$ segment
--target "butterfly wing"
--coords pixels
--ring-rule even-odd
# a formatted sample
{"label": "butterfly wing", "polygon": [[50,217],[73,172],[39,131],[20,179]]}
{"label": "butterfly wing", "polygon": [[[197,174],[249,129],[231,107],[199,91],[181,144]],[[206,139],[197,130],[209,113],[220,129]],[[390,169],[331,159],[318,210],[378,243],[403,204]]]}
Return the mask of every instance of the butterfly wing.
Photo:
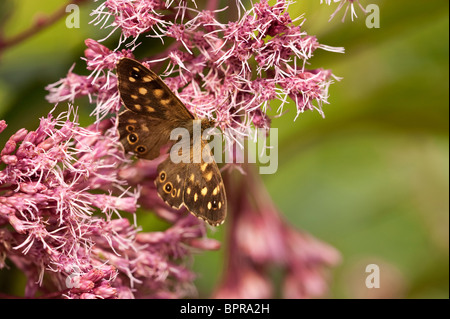
{"label": "butterfly wing", "polygon": [[[220,173],[216,163],[208,164],[206,172],[202,172],[199,168],[199,166],[189,165],[189,180],[191,180],[190,184],[186,183],[184,191],[184,203],[188,210],[197,217],[202,219],[214,226],[218,226],[224,222],[226,216],[227,208],[226,193]],[[212,171],[212,179],[208,181],[203,177],[207,174]]]}
{"label": "butterfly wing", "polygon": [[184,105],[156,74],[135,60],[124,58],[117,63],[118,87],[121,99],[127,110],[126,110],[119,115],[118,129],[120,134],[120,139],[126,151],[134,152],[139,157],[151,160],[159,156],[161,147],[169,143],[170,133],[174,128],[186,126],[186,123],[191,122],[194,118]]}
{"label": "butterfly wing", "polygon": [[189,163],[187,166],[187,172],[183,200],[185,205],[189,211],[199,218],[203,219],[213,226],[221,225],[225,219],[227,210],[227,203],[225,189],[219,168],[213,159],[209,145],[203,140],[201,146],[202,155],[201,159],[201,163]]}
{"label": "butterfly wing", "polygon": [[[204,220],[214,226],[222,224],[225,219],[227,210],[227,203],[225,190],[221,175],[218,167],[211,157],[205,156],[207,161],[205,162],[202,157],[201,163],[193,163],[192,161],[188,163],[174,163],[169,157],[158,166],[158,177],[154,180],[159,196],[170,206],[178,209],[183,205],[195,216]],[[202,142],[202,152],[208,152],[210,155],[210,148],[206,143]]]}
{"label": "butterfly wing", "polygon": [[[159,156],[160,148],[169,142],[170,133],[174,128],[181,127],[187,128],[192,134],[192,121],[194,117],[176,96],[156,74],[135,60],[122,58],[117,65],[118,85],[120,96],[127,110],[120,114],[118,127],[121,141],[126,151],[135,152],[140,158],[153,159]],[[204,142],[194,143],[191,139],[191,154],[188,163],[174,163],[169,157],[158,166],[158,176],[155,181],[158,193],[165,202],[172,207],[179,208],[184,204],[191,213],[215,226],[220,224],[225,220],[227,206],[225,191],[221,175],[216,163],[212,160],[210,147]],[[192,156],[194,148],[201,148],[202,155],[204,150],[209,156],[209,160],[198,163],[193,163]]]}
{"label": "butterfly wing", "polygon": [[158,167],[158,175],[155,180],[155,184],[159,195],[167,204],[173,208],[179,209],[183,205],[183,201],[185,184],[185,176],[188,164],[182,163],[175,164],[171,160],[169,156],[168,158],[161,163]]}
{"label": "butterfly wing", "polygon": [[119,130],[121,144],[124,146],[125,152],[134,152],[138,157],[151,160],[157,158],[160,154],[160,148],[170,143],[170,130],[161,120],[146,116],[138,116],[133,111],[126,110],[119,115],[118,132]]}
{"label": "butterfly wing", "polygon": [[127,109],[136,113],[160,120],[165,120],[167,124],[176,127],[181,123],[185,121],[195,119],[184,105],[156,74],[137,61],[127,58],[123,58],[117,63],[118,86],[121,99]]}

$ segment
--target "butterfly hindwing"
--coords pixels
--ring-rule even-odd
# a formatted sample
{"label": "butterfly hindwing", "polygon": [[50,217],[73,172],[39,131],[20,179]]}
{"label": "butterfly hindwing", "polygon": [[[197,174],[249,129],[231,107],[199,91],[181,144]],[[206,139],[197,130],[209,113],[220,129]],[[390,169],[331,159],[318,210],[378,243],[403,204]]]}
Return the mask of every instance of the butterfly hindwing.
{"label": "butterfly hindwing", "polygon": [[216,226],[220,224],[225,220],[227,208],[227,203],[225,190],[221,175],[218,166],[214,161],[208,144],[202,141],[202,155],[201,163],[189,163],[187,169],[187,175],[184,192],[184,203],[189,211],[199,218],[203,219],[212,225]]}
{"label": "butterfly hindwing", "polygon": [[181,208],[183,201],[185,181],[185,173],[187,164],[181,163],[176,164],[171,161],[170,157],[169,157],[161,163],[158,167],[158,175],[155,180],[155,184],[157,188],[158,193],[163,200],[170,206],[177,209]]}
{"label": "butterfly hindwing", "polygon": [[[136,113],[126,110],[119,115],[118,129],[120,136],[120,140],[126,152],[134,152],[139,157],[151,160],[157,158],[160,154],[160,148],[169,143],[170,131],[166,133],[167,127],[163,121],[145,116],[136,116]],[[160,132],[160,134],[155,134],[155,132]]]}
{"label": "butterfly hindwing", "polygon": [[[225,191],[221,175],[216,163],[207,163],[206,172],[201,172],[201,166],[192,164],[189,165],[189,176],[185,184],[184,197],[184,203],[188,210],[197,217],[203,219],[213,226],[216,226],[222,224],[226,216],[227,204]],[[209,174],[212,173],[212,179],[208,181],[205,177],[205,174]]]}

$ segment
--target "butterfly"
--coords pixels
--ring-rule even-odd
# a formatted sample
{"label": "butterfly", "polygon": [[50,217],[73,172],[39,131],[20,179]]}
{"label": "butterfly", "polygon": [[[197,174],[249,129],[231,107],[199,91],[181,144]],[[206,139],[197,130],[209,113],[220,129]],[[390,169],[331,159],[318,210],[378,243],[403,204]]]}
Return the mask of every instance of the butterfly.
{"label": "butterfly", "polygon": [[[189,212],[214,226],[222,224],[225,220],[227,209],[227,203],[225,190],[221,174],[217,165],[212,159],[210,147],[205,140],[194,141],[193,134],[193,124],[196,119],[179,99],[155,73],[140,63],[130,58],[122,58],[117,64],[116,69],[118,80],[118,88],[121,100],[127,110],[119,114],[118,127],[121,142],[126,152],[134,152],[137,157],[151,160],[160,156],[160,148],[171,143],[170,136],[171,131],[177,128],[187,129],[190,134],[190,161],[177,163],[173,162],[170,157],[161,162],[157,168],[158,175],[154,181],[159,195],[169,206],[179,209],[184,205]],[[200,147],[202,154],[207,154],[207,162],[203,155],[198,163],[192,161],[193,152]],[[204,118],[201,122],[201,131],[214,126],[214,122]]]}

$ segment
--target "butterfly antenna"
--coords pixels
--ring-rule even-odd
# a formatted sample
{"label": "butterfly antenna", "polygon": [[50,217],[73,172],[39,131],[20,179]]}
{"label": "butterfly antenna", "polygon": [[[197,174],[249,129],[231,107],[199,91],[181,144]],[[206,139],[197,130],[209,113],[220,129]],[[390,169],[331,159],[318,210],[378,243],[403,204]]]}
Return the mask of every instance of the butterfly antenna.
{"label": "butterfly antenna", "polygon": [[196,108],[197,110],[197,108],[196,104],[194,107],[194,115],[195,119],[198,119]]}

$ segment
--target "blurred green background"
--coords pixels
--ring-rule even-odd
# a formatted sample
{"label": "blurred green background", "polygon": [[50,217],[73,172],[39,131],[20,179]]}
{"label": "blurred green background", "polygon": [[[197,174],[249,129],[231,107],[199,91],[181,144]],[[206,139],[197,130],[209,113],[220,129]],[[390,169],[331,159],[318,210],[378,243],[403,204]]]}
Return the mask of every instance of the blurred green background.
{"label": "blurred green background", "polygon": [[[306,12],[304,29],[324,44],[345,47],[345,55],[317,50],[311,68],[320,67],[330,69],[344,80],[331,86],[329,104],[324,106],[325,120],[316,112],[303,113],[294,123],[295,109],[291,103],[288,114],[273,120],[273,127],[279,127],[279,168],[276,174],[263,176],[265,183],[277,206],[291,223],[337,248],[343,256],[343,262],[333,271],[329,298],[449,298],[449,142],[448,138],[449,72],[449,20],[448,1],[360,1],[363,6],[373,2],[380,7],[380,29],[366,28],[364,14],[357,6],[358,19],[352,22],[348,15],[342,24],[343,9],[331,22],[327,22],[335,6],[320,5],[318,0],[303,0],[289,7],[292,18]],[[0,119],[5,119],[9,126],[0,137],[0,147],[18,128],[36,129],[40,116],[44,116],[54,107],[45,101],[45,86],[64,77],[72,64],[76,62],[75,73],[87,74],[83,57],[85,38],[101,39],[108,33],[89,23],[89,12],[98,5],[89,1],[81,6],[81,28],[67,29],[64,18],[31,38],[0,52]],[[30,27],[38,17],[50,14],[64,5],[66,1],[56,0],[38,1],[0,1],[0,35],[7,39]],[[220,252],[206,252],[195,257],[193,265],[199,276],[197,282],[200,297],[208,297],[219,279],[224,255]],[[16,269],[0,271],[0,291],[23,295],[24,279]],[[381,288],[368,290],[365,286],[365,266],[372,263],[379,265],[381,272]],[[85,98],[77,101],[82,125],[89,125],[93,119],[88,116],[92,109]],[[136,52],[148,55],[161,49],[160,41],[149,41]],[[159,223],[150,215],[138,217],[148,231]],[[215,239],[223,240],[226,225],[212,234]],[[113,37],[105,44],[115,49],[117,39]]]}

